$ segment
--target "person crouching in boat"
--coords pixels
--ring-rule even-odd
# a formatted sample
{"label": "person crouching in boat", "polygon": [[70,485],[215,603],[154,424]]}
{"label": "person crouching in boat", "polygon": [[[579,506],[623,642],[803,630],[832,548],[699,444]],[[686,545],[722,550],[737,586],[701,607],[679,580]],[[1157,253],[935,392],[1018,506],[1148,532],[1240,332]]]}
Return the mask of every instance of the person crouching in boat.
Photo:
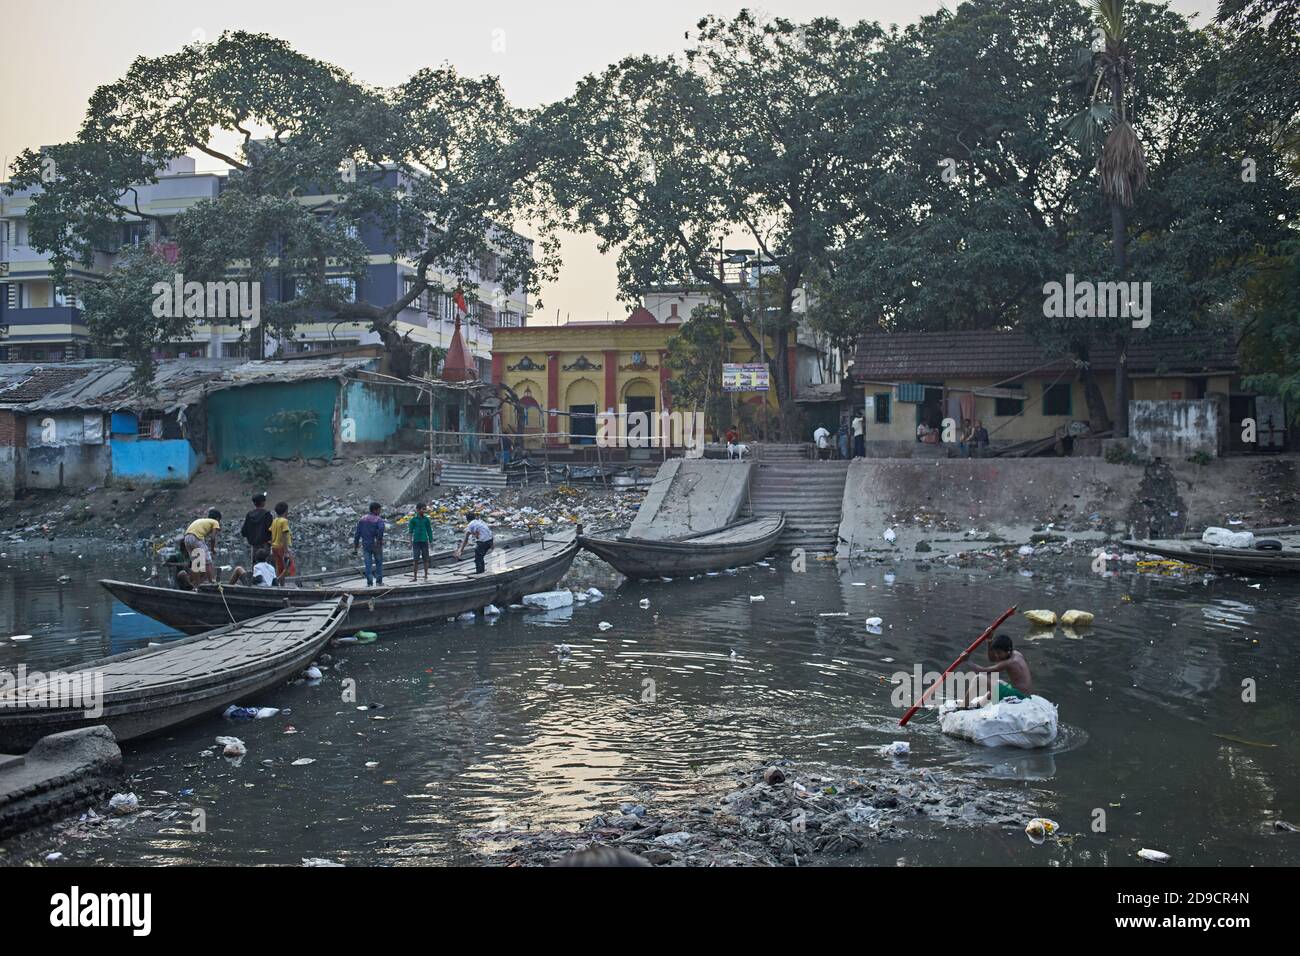
{"label": "person crouching in boat", "polygon": [[467,525],[465,536],[457,550],[458,559],[471,537],[475,538],[475,550],[474,554],[476,574],[485,573],[485,555],[494,548],[494,534],[478,513],[470,511],[466,513]]}
{"label": "person crouching in boat", "polygon": [[221,512],[214,508],[208,511],[206,518],[197,519],[189,525],[182,539],[182,549],[190,563],[190,580],[197,578],[201,581],[216,582],[216,568],[213,560],[221,527]]}
{"label": "person crouching in boat", "polygon": [[[1014,649],[1012,638],[1004,634],[998,634],[987,644],[987,654],[990,665],[986,667],[975,666],[976,673],[998,675],[996,684],[987,695],[983,695],[974,702],[974,706],[982,706],[987,703],[1014,698],[1025,699],[1033,696],[1033,681],[1029,666],[1023,654]],[[968,692],[964,704],[967,708],[972,706]]]}

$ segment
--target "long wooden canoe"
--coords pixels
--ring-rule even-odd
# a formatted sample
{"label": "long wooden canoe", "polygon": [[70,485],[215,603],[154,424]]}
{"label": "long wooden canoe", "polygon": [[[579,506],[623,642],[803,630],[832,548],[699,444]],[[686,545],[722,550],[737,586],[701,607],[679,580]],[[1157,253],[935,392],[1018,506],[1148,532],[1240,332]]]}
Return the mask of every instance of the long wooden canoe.
{"label": "long wooden canoe", "polygon": [[1130,550],[1147,552],[1220,571],[1247,575],[1276,576],[1300,574],[1300,548],[1286,546],[1289,542],[1283,541],[1283,550],[1275,551],[1215,546],[1193,541],[1174,539],[1156,539],[1152,540],[1127,540],[1121,543]]}
{"label": "long wooden canoe", "polygon": [[597,535],[582,535],[579,539],[583,547],[599,556],[629,578],[646,578],[708,572],[755,562],[772,552],[785,524],[785,517],[781,514],[735,522],[719,530],[675,539],[649,539],[621,534],[622,529]]}
{"label": "long wooden canoe", "polygon": [[349,623],[357,629],[379,631],[441,622],[447,618],[492,604],[516,603],[524,594],[552,589],[566,573],[579,547],[576,533],[538,539],[518,538],[498,544],[487,556],[485,574],[476,574],[471,553],[458,560],[450,549],[432,556],[429,580],[411,581],[412,559],[385,562],[385,584],[369,587],[360,568],[294,577],[275,587],[205,585],[194,591],[109,580],[99,582],[127,606],[182,631],[193,633],[286,607],[302,606],[347,594],[355,599]]}
{"label": "long wooden canoe", "polygon": [[219,711],[234,703],[266,704],[257,696],[301,672],[343,625],[353,600],[344,596],[302,607],[286,609],[159,646],[149,647],[97,660],[69,671],[28,675],[19,685],[0,689],[0,752],[21,753],[45,735],[100,724],[108,725],[119,742],[145,737]]}

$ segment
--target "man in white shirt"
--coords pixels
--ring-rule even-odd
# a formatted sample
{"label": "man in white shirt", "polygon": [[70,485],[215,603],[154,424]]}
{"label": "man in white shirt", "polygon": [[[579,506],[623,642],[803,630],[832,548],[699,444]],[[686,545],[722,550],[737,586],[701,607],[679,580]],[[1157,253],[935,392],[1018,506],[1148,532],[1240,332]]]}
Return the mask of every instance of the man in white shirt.
{"label": "man in white shirt", "polygon": [[852,420],[852,438],[853,444],[852,457],[865,457],[865,420],[863,412],[859,411]]}
{"label": "man in white shirt", "polygon": [[812,435],[817,448],[817,453],[820,460],[829,460],[830,445],[829,443],[830,433],[823,425],[819,425]]}
{"label": "man in white shirt", "polygon": [[468,522],[465,535],[457,552],[458,558],[471,537],[475,537],[475,560],[476,574],[485,573],[485,556],[494,546],[494,534],[488,526],[476,512],[467,512],[466,517]]}

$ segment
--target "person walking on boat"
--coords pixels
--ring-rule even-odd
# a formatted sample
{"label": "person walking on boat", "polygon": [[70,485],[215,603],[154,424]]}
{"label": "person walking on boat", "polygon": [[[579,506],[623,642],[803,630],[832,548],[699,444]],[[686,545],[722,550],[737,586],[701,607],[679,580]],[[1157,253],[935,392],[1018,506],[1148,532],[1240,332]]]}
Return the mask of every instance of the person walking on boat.
{"label": "person walking on boat", "polygon": [[252,497],[254,508],[246,514],[240,533],[248,545],[250,553],[255,557],[257,551],[261,548],[271,546],[271,526],[274,519],[272,514],[265,506],[267,499],[266,494],[259,492]]}
{"label": "person walking on boat", "polygon": [[354,533],[353,554],[357,552],[358,546],[362,546],[364,551],[364,567],[367,586],[383,585],[383,546],[385,523],[380,513],[382,507],[379,502],[370,502],[369,513],[361,518]]}
{"label": "person walking on boat", "polygon": [[430,519],[427,514],[425,503],[421,502],[416,505],[416,513],[407,524],[411,535],[413,559],[412,574],[412,581],[416,580],[421,563],[424,568],[424,579],[428,581],[430,564],[430,546],[432,539],[432,528]]}
{"label": "person walking on boat", "polygon": [[468,522],[465,535],[457,551],[457,558],[461,554],[472,536],[475,540],[475,550],[474,554],[476,574],[485,573],[485,555],[494,548],[494,534],[489,527],[476,512],[469,512],[465,515]]}

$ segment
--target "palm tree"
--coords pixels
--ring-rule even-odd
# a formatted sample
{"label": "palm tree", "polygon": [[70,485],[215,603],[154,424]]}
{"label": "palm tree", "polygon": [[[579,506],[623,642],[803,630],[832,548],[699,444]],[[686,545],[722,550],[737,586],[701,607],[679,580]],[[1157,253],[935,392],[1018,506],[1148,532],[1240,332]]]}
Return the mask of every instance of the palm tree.
{"label": "palm tree", "polygon": [[[1127,42],[1123,0],[1090,0],[1101,45],[1100,49],[1083,51],[1080,66],[1091,88],[1086,109],[1066,120],[1065,125],[1079,140],[1086,153],[1101,145],[1096,167],[1099,174],[1101,192],[1110,207],[1112,230],[1112,255],[1116,281],[1122,281],[1126,268],[1126,210],[1133,206],[1135,196],[1146,186],[1146,164],[1142,146],[1128,118],[1127,96],[1136,75],[1135,60]],[[1116,361],[1115,378],[1115,433],[1120,436],[1128,435],[1128,409],[1127,349],[1129,329],[1120,324],[1115,331]]]}

